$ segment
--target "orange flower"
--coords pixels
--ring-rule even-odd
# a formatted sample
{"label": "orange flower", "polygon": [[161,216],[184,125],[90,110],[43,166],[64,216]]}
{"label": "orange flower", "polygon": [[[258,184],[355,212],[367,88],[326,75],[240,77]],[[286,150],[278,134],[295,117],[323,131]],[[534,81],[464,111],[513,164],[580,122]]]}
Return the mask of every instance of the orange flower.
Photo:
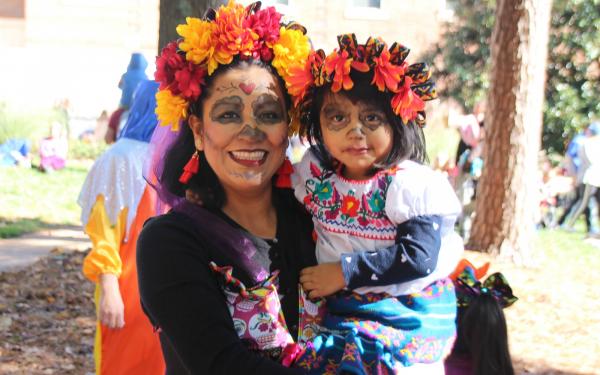
{"label": "orange flower", "polygon": [[406,64],[399,65],[395,65],[390,62],[390,53],[385,47],[380,55],[380,56],[372,58],[375,64],[373,79],[371,83],[376,85],[380,91],[385,91],[386,86],[389,91],[396,92],[400,81],[405,72]]}
{"label": "orange flower", "polygon": [[352,196],[344,196],[343,200],[342,201],[341,212],[349,217],[355,217],[360,206],[358,199]]}
{"label": "orange flower", "polygon": [[343,88],[345,90],[350,90],[353,86],[353,82],[350,77],[350,73],[352,60],[349,56],[347,51],[338,52],[337,49],[325,58],[325,70],[328,75],[334,74],[333,78],[332,91],[337,92]]}
{"label": "orange flower", "polygon": [[311,51],[304,66],[297,65],[293,66],[289,69],[289,75],[286,80],[286,85],[288,89],[288,93],[294,98],[294,106],[297,106],[300,101],[304,98],[308,90],[315,82],[315,78],[313,74],[313,70],[318,68],[322,63],[321,57],[315,51]]}
{"label": "orange flower", "polygon": [[293,98],[294,106],[297,106],[299,102],[303,99],[307,91],[310,87],[312,83],[313,77],[311,71],[310,64],[307,63],[305,67],[297,66],[292,67],[289,71],[289,76],[287,77],[286,84],[289,93]]}
{"label": "orange flower", "polygon": [[423,111],[425,107],[424,101],[411,90],[412,79],[405,75],[403,84],[399,88],[398,92],[392,99],[391,104],[395,114],[401,117],[404,123],[407,124],[409,120],[414,120],[416,117],[418,112]]}
{"label": "orange flower", "polygon": [[250,57],[256,40],[258,40],[258,35],[249,28],[243,26],[246,15],[246,10],[241,4],[237,4],[232,1],[225,7],[221,6],[217,12],[214,22],[215,24],[215,31],[218,41],[215,53],[217,61],[221,64],[229,64],[235,55],[239,54],[243,56]]}

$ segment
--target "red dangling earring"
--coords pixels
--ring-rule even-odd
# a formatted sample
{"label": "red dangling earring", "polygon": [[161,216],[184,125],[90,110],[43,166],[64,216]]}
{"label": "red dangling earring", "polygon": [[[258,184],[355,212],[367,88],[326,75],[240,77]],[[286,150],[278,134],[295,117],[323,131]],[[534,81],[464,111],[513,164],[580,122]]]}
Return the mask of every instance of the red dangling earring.
{"label": "red dangling earring", "polygon": [[288,158],[286,158],[281,166],[278,170],[276,179],[275,186],[279,188],[292,188],[291,175],[294,171],[292,164]]}
{"label": "red dangling earring", "polygon": [[199,168],[199,151],[196,151],[192,156],[188,162],[183,168],[183,172],[179,178],[179,182],[183,184],[187,184],[192,177],[198,172]]}

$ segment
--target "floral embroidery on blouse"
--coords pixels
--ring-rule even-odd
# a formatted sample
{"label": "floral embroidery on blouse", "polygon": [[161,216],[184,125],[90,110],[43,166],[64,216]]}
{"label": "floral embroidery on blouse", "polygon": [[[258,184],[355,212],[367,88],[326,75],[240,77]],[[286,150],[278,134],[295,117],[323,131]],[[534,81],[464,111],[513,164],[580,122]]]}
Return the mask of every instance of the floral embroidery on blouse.
{"label": "floral embroidery on blouse", "polygon": [[396,168],[374,176],[374,188],[358,195],[354,189],[349,189],[345,192],[337,187],[334,172],[319,168],[315,163],[310,162],[310,171],[312,177],[307,179],[305,183],[306,194],[303,200],[304,204],[314,217],[324,225],[329,230],[335,232],[341,232],[368,238],[395,239],[395,233],[387,233],[390,227],[395,228],[384,212],[385,198],[392,179],[391,175],[395,173]]}

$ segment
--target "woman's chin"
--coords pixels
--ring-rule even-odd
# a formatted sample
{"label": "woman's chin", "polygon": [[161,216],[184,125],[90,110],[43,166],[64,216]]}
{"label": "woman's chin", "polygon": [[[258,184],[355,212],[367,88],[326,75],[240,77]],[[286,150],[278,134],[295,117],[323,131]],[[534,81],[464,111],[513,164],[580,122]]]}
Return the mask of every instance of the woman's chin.
{"label": "woman's chin", "polygon": [[234,189],[245,190],[265,189],[270,187],[272,174],[260,169],[254,169],[250,169],[230,171],[227,185]]}

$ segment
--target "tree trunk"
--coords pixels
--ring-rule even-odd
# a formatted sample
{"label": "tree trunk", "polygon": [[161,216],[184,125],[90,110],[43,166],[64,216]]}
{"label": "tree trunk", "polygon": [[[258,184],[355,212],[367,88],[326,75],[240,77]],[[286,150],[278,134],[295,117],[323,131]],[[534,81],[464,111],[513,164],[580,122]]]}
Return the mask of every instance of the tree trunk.
{"label": "tree trunk", "polygon": [[186,17],[194,17],[201,18],[208,8],[212,8],[216,9],[221,5],[226,5],[227,0],[160,0],[159,42],[159,47],[158,54],[167,43],[180,37],[176,31],[177,25],[185,23]]}
{"label": "tree trunk", "polygon": [[492,36],[492,51],[491,86],[489,91],[485,127],[484,166],[477,193],[476,212],[468,248],[507,257],[518,263],[529,262],[535,224],[534,219],[539,203],[538,153],[540,149],[545,76],[551,0],[498,0],[494,30]]}

